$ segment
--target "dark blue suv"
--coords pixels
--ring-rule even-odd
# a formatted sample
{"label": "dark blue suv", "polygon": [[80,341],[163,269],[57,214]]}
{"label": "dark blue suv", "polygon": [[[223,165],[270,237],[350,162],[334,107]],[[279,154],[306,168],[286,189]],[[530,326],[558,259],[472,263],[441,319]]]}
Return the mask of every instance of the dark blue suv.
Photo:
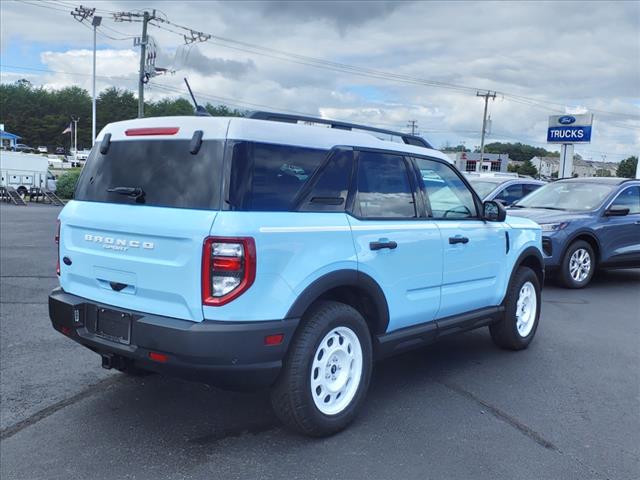
{"label": "dark blue suv", "polygon": [[546,185],[513,205],[511,214],[533,219],[542,226],[543,234],[542,245],[547,271],[556,271],[561,282],[569,288],[582,288],[588,284],[597,268],[640,267],[640,180],[603,177],[566,179]]}

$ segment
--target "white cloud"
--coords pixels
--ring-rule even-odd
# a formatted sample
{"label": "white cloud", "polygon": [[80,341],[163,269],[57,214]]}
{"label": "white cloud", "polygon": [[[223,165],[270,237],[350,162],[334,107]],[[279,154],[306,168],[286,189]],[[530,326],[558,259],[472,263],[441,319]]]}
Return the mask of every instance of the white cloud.
{"label": "white cloud", "polygon": [[[159,2],[155,4],[174,22],[217,35],[267,47],[396,73],[525,96],[543,103],[532,105],[529,100],[498,99],[490,104],[493,128],[490,139],[544,144],[547,116],[559,112],[592,109],[635,115],[635,119],[596,112],[593,143],[576,151],[608,153],[611,160],[640,151],[640,41],[640,3],[558,2],[471,2],[353,3],[330,4],[302,2],[197,2]],[[151,26],[150,31],[161,48],[157,65],[179,70],[174,74],[156,78],[153,82],[184,92],[182,76],[187,75],[195,91],[213,102],[213,96],[234,99],[237,104],[247,103],[402,129],[409,120],[418,120],[420,131],[435,144],[464,141],[470,146],[478,145],[483,103],[474,94],[363,77],[277,60],[266,54],[252,55],[236,44],[234,49],[217,43],[200,44],[189,56],[180,36]],[[49,70],[81,73],[86,76],[46,73],[29,79],[54,87],[74,84],[90,90],[91,54],[91,32],[65,13],[7,1],[0,3],[3,57],[10,46],[19,44],[42,46],[41,61]],[[118,40],[99,37],[98,75],[112,78],[98,78],[98,89],[113,85],[136,90],[138,55],[131,38]],[[117,39],[139,34],[139,23],[114,23],[105,11],[151,7],[147,2],[102,1],[94,5],[103,11],[103,33]],[[149,98],[159,98],[169,93],[153,86],[146,91]],[[3,82],[16,77],[3,71]]]}

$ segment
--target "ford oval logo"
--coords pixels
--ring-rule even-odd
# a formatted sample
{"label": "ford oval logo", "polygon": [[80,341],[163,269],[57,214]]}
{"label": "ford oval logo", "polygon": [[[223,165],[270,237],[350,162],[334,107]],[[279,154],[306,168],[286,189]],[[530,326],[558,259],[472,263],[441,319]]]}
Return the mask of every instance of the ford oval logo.
{"label": "ford oval logo", "polygon": [[576,120],[576,118],[572,116],[562,116],[558,118],[558,123],[562,124],[563,125],[568,125],[573,124]]}

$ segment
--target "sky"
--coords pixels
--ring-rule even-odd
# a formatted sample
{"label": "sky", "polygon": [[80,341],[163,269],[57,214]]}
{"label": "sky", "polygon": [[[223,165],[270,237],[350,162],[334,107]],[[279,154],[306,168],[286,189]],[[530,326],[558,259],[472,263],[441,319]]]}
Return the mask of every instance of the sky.
{"label": "sky", "polygon": [[[640,152],[640,2],[542,2],[425,2],[327,2],[89,1],[81,5],[96,8],[95,15],[103,16],[97,43],[97,91],[113,86],[137,91],[138,48],[133,39],[141,33],[140,22],[116,22],[112,12],[155,10],[159,19],[148,27],[156,50],[156,66],[169,69],[170,73],[153,78],[145,91],[146,98],[188,97],[182,80],[186,76],[200,102],[223,103],[236,108],[305,114],[405,131],[409,120],[417,120],[419,133],[437,147],[464,143],[469,149],[479,145],[484,102],[475,92],[497,91],[496,99],[488,102],[492,128],[486,141],[521,142],[556,150],[559,146],[545,143],[549,114],[594,112],[592,143],[575,147],[585,159],[617,161]],[[0,4],[1,82],[12,82],[23,78],[49,89],[77,85],[91,91],[92,27],[73,18],[70,13],[80,1],[3,0]],[[207,41],[184,44],[188,29],[213,35]]]}

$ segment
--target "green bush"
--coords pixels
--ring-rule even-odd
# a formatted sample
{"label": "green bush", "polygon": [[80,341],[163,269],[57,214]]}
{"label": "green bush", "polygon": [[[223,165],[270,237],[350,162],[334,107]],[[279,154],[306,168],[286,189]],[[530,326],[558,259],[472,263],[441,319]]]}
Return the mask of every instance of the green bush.
{"label": "green bush", "polygon": [[57,180],[56,189],[56,195],[64,199],[69,199],[73,198],[73,194],[80,174],[79,170],[63,173]]}

